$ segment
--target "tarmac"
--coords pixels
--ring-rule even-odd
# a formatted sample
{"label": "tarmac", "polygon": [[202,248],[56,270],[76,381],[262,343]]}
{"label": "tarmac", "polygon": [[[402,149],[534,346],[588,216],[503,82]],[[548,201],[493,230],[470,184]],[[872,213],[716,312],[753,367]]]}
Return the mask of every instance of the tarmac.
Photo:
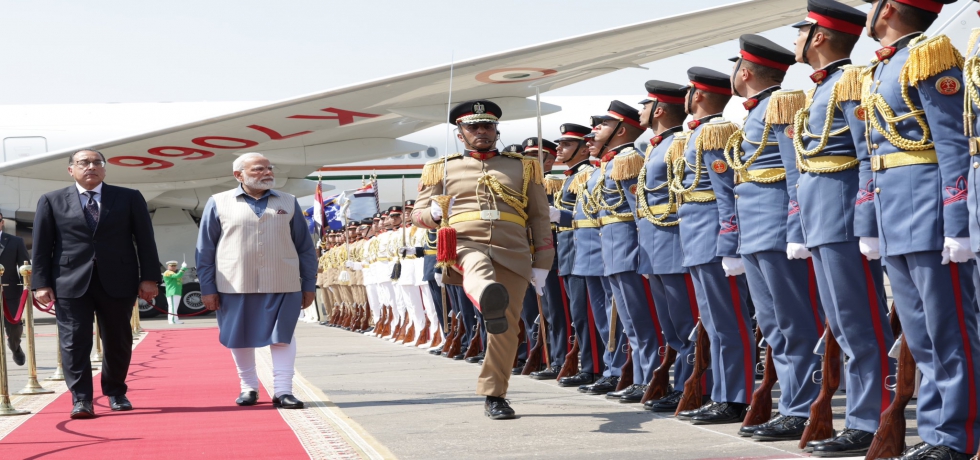
{"label": "tarmac", "polygon": [[[312,385],[340,417],[335,422],[362,434],[380,458],[425,459],[496,458],[734,459],[739,458],[770,459],[808,457],[797,448],[797,441],[759,442],[737,436],[739,424],[696,426],[669,416],[651,413],[634,404],[630,405],[579,393],[573,388],[562,388],[552,381],[539,381],[517,375],[512,378],[508,398],[520,417],[515,420],[493,421],[483,416],[483,397],[474,394],[479,365],[433,356],[421,350],[335,328],[300,322],[297,327],[298,353],[296,364],[298,379]],[[52,375],[55,365],[55,327],[53,318],[42,313],[37,317],[36,340],[39,379]],[[184,325],[168,325],[163,317],[144,319],[141,325],[146,329],[217,326],[213,315],[185,319]],[[13,394],[27,384],[27,367],[14,366],[8,350],[9,387]],[[916,444],[914,402],[907,408],[907,443]],[[844,393],[839,391],[834,402],[836,429],[843,429]],[[28,405],[32,396],[11,396],[14,407]],[[228,387],[228,404],[232,405],[240,389]]]}

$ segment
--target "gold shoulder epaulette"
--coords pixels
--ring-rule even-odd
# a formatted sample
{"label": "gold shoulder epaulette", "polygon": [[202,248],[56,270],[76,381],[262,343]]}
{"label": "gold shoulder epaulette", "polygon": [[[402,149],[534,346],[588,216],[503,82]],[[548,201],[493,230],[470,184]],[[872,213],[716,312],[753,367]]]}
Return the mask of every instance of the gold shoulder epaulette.
{"label": "gold shoulder epaulette", "polygon": [[665,155],[665,161],[672,165],[677,160],[683,158],[687,147],[688,135],[686,134],[678,134],[673,137],[672,143],[669,146]]}
{"label": "gold shoulder epaulette", "polygon": [[430,161],[425,164],[421,173],[420,182],[422,186],[427,187],[432,186],[442,181],[445,174],[445,161],[462,157],[461,153],[455,153],[445,157]]}
{"label": "gold shoulder epaulette", "polygon": [[724,149],[730,137],[740,129],[737,125],[720,117],[718,117],[705,124],[696,140],[701,146],[703,150],[719,150]]}
{"label": "gold shoulder epaulette", "polygon": [[615,156],[613,160],[613,167],[610,176],[613,180],[618,181],[633,179],[637,178],[644,165],[644,157],[638,151],[633,148],[628,148]]}
{"label": "gold shoulder epaulette", "polygon": [[843,67],[843,73],[841,77],[835,85],[838,101],[860,101],[861,97],[863,77],[863,73],[866,67],[858,65],[848,65]]}
{"label": "gold shoulder epaulette", "polygon": [[[541,184],[543,180],[543,173],[541,163],[537,158],[529,157],[525,157],[519,154],[513,154],[522,159],[523,168],[533,181],[536,184]],[[514,157],[505,152],[504,155],[513,158]]]}
{"label": "gold shoulder epaulette", "polygon": [[570,185],[570,189],[574,194],[579,194],[585,186],[588,180],[595,168],[590,165],[586,165],[579,170],[573,177]]}
{"label": "gold shoulder epaulette", "polygon": [[545,190],[548,195],[553,195],[557,193],[560,193],[565,177],[552,174],[548,174],[550,175],[545,176],[544,183]]}
{"label": "gold shoulder epaulette", "polygon": [[770,99],[765,116],[765,122],[772,124],[793,124],[796,113],[806,105],[806,94],[800,90],[780,90],[774,92],[770,97]]}
{"label": "gold shoulder epaulette", "polygon": [[900,79],[915,87],[920,82],[954,67],[962,68],[964,63],[963,56],[946,35],[939,35],[928,39],[924,39],[911,45],[909,49],[910,55],[903,68]]}
{"label": "gold shoulder epaulette", "polygon": [[522,159],[526,158],[522,154],[514,152],[500,152],[500,155],[506,157],[514,159]]}

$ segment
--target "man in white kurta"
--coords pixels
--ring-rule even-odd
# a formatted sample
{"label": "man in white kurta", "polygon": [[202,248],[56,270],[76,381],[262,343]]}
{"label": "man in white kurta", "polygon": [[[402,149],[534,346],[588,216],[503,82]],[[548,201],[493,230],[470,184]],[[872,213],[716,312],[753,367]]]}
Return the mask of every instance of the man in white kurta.
{"label": "man in white kurta", "polygon": [[209,310],[217,310],[220,343],[231,349],[241,381],[241,393],[235,404],[249,406],[257,403],[259,384],[255,366],[255,348],[270,346],[273,364],[274,406],[290,409],[302,408],[304,404],[291,394],[297,343],[293,334],[300,310],[313,303],[317,266],[315,250],[300,208],[294,196],[271,189],[275,182],[273,167],[262,154],[251,153],[240,156],[234,163],[234,176],[240,183],[239,187],[212,196],[207,203],[202,217],[197,248],[197,263],[203,301]]}

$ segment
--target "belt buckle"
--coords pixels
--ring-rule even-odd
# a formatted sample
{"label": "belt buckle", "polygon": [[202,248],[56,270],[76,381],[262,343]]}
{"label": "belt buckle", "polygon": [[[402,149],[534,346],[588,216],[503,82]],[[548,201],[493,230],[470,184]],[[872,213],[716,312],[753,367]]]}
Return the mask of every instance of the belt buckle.
{"label": "belt buckle", "polygon": [[485,220],[492,221],[500,219],[500,211],[496,210],[480,210],[480,216],[481,220]]}
{"label": "belt buckle", "polygon": [[970,145],[969,152],[970,156],[976,156],[980,151],[980,144],[980,137],[974,137],[970,139]]}
{"label": "belt buckle", "polygon": [[878,171],[883,169],[883,161],[881,155],[872,155],[871,158],[871,167],[872,171]]}

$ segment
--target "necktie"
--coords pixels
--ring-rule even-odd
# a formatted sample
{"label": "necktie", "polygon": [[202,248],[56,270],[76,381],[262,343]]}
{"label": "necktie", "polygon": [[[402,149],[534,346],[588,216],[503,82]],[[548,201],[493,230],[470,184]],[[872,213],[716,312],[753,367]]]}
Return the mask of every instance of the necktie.
{"label": "necktie", "polygon": [[85,212],[84,212],[87,223],[93,233],[95,232],[99,221],[99,207],[95,200],[96,191],[86,191],[85,194],[88,198],[88,202],[85,207]]}

